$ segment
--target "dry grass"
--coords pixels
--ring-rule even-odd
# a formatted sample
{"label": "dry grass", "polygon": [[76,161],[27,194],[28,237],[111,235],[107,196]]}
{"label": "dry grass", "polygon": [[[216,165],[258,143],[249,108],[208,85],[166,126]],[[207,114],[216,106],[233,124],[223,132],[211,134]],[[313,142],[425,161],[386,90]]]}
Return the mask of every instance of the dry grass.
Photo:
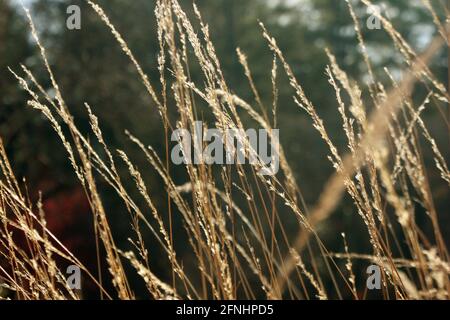
{"label": "dry grass", "polygon": [[[383,278],[381,293],[385,299],[448,299],[450,292],[450,273],[449,256],[438,220],[422,152],[425,148],[434,155],[435,165],[443,180],[450,185],[450,173],[444,157],[421,117],[421,112],[437,100],[448,106],[448,94],[443,84],[431,72],[427,66],[438,51],[447,41],[446,28],[427,1],[423,1],[440,33],[422,54],[416,54],[388,20],[380,15],[383,27],[402,56],[406,67],[401,82],[392,81],[390,90],[375,78],[357,19],[349,2],[349,11],[354,21],[360,47],[370,78],[370,84],[365,89],[350,79],[330,51],[326,74],[336,98],[336,112],[342,119],[343,132],[348,140],[348,151],[340,150],[334,145],[326,127],[274,39],[261,23],[262,34],[274,56],[271,77],[274,98],[270,114],[263,105],[244,53],[238,50],[238,55],[260,111],[232,93],[223,74],[206,26],[198,9],[193,7],[201,30],[196,30],[176,0],[158,0],[155,11],[160,47],[158,62],[160,90],[156,90],[136,59],[123,38],[97,4],[87,1],[112,33],[125,54],[129,57],[159,113],[165,134],[166,155],[161,156],[127,131],[130,142],[140,148],[149,165],[145,170],[156,170],[164,183],[168,199],[167,212],[157,208],[151,197],[152,189],[161,187],[147,185],[140,170],[123,150],[111,150],[104,138],[99,123],[90,106],[85,104],[94,136],[103,150],[99,150],[78,127],[65,102],[28,12],[31,28],[56,95],[51,98],[24,65],[21,72],[11,71],[29,95],[28,105],[42,113],[49,121],[67,151],[67,156],[90,204],[95,223],[96,236],[103,249],[110,276],[94,277],[47,229],[41,203],[34,204],[28,199],[23,183],[17,181],[1,143],[0,217],[1,221],[0,253],[9,263],[8,267],[0,267],[4,287],[14,291],[18,299],[79,299],[80,295],[66,285],[64,271],[59,269],[55,256],[77,265],[95,282],[104,298],[134,299],[135,295],[124,270],[124,264],[129,264],[145,283],[149,297],[156,299],[228,299],[264,297],[268,299],[365,298],[367,292],[356,289],[365,286],[365,276],[354,274],[353,263],[359,258],[380,266]],[[281,172],[275,176],[263,176],[257,173],[261,165],[249,167],[238,164],[234,166],[185,165],[188,182],[178,186],[170,175],[169,141],[171,130],[182,127],[193,133],[199,108],[207,108],[214,118],[214,125],[223,131],[229,128],[245,129],[240,117],[246,113],[269,132],[283,123],[277,122],[277,79],[280,69],[284,71],[294,92],[294,103],[311,118],[312,124],[329,148],[329,158],[336,171],[329,179],[314,208],[307,208],[281,145],[279,151]],[[353,199],[354,214],[364,222],[371,246],[366,253],[353,253],[344,235],[345,253],[332,253],[321,239],[318,228],[335,210],[345,192]],[[124,252],[116,245],[98,187],[98,180],[106,182],[124,203],[136,233],[135,250]],[[145,245],[140,229],[147,228],[165,253],[165,263],[172,273],[171,277],[159,276],[151,270],[152,248]],[[299,232],[295,238],[287,236],[280,210],[280,202],[299,221]],[[174,249],[180,238],[173,233],[173,214],[182,220],[189,246],[182,255]],[[203,77],[202,82],[194,83],[190,80],[188,50],[192,50]],[[419,204],[432,226],[433,234],[425,234],[416,223]],[[425,86],[428,92],[421,105],[414,105],[411,96],[415,83]],[[27,249],[15,244],[12,233],[21,231],[26,237]],[[115,292],[105,292],[101,279],[111,279]],[[189,253],[196,268],[185,268],[182,257]],[[176,108],[178,115],[176,123],[169,121],[168,108]],[[138,191],[127,189],[122,181],[131,177]],[[118,165],[127,166],[129,177],[119,174]],[[363,101],[362,90],[368,90],[371,100]],[[400,248],[401,241],[407,244],[407,251]],[[426,145],[420,142],[419,135],[424,137]]]}

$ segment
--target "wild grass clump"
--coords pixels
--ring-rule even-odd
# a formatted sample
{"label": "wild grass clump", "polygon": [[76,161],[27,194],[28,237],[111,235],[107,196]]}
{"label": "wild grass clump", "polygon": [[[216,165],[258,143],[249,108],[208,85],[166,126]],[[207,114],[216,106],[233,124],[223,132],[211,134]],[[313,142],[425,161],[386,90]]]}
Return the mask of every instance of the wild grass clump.
{"label": "wild grass clump", "polygon": [[[272,110],[265,110],[244,53],[237,48],[237,56],[259,109],[234,94],[225,77],[205,23],[198,8],[194,5],[197,29],[176,0],[158,0],[155,9],[159,47],[158,63],[159,79],[149,78],[121,35],[100,6],[88,0],[89,4],[110,31],[135,68],[160,118],[165,137],[165,154],[160,154],[130,132],[126,132],[131,144],[140,149],[149,166],[139,169],[126,151],[113,149],[103,135],[100,122],[94,114],[95,106],[85,105],[92,131],[89,135],[82,132],[64,99],[28,11],[26,15],[56,96],[50,96],[26,66],[11,71],[20,85],[29,95],[28,105],[42,114],[49,122],[67,152],[67,158],[89,202],[95,227],[99,263],[106,263],[110,275],[98,275],[84,266],[46,227],[45,213],[40,202],[32,203],[27,195],[24,183],[17,180],[1,143],[0,217],[1,221],[0,254],[8,264],[0,267],[2,287],[13,292],[16,299],[79,299],[83,294],[67,285],[59,260],[80,266],[85,277],[94,281],[102,298],[134,299],[136,294],[129,280],[130,269],[142,278],[151,299],[231,299],[246,298],[289,299],[367,298],[366,275],[354,273],[353,264],[357,259],[380,266],[382,278],[380,297],[387,299],[448,299],[450,292],[450,271],[449,256],[442,231],[449,226],[440,226],[433,200],[433,186],[429,184],[427,170],[437,170],[444,181],[450,185],[450,172],[443,154],[421,117],[423,111],[437,101],[448,108],[449,96],[445,87],[428,67],[434,56],[448,40],[446,23],[440,21],[428,1],[423,1],[439,31],[437,36],[421,54],[415,53],[386,17],[378,16],[393,45],[403,57],[405,69],[399,82],[386,70],[390,83],[383,83],[376,79],[356,15],[348,1],[349,12],[354,21],[359,47],[370,78],[368,85],[354,82],[339,65],[330,48],[327,52],[329,63],[324,70],[332,93],[336,98],[336,113],[342,120],[342,134],[347,138],[347,149],[338,148],[313,103],[309,98],[270,31],[261,23],[262,36],[273,56],[270,79],[273,90]],[[173,165],[170,161],[170,133],[176,129],[186,129],[192,132],[201,112],[209,113],[217,129],[246,129],[242,116],[248,116],[269,133],[284,126],[277,119],[277,82],[283,72],[292,87],[294,105],[310,117],[311,123],[329,149],[329,159],[335,171],[324,187],[314,206],[308,207],[302,200],[302,194],[283,148],[279,144],[280,173],[266,177],[257,172],[263,166],[188,164],[183,168],[187,181],[180,183],[171,176]],[[332,215],[345,193],[352,199],[354,216],[362,220],[370,246],[364,253],[353,252],[345,234],[334,235],[343,241],[344,252],[331,252],[321,237],[319,228]],[[100,188],[105,182],[122,201],[134,232],[133,251],[117,247]],[[146,184],[144,170],[154,170],[159,175],[167,195],[167,209],[161,210],[152,199],[152,191],[162,186]],[[287,212],[298,221],[298,235],[287,234],[281,211]],[[145,227],[165,254],[163,258],[154,256],[155,248],[146,245],[142,232]],[[415,104],[411,98],[417,85],[427,89],[421,104]],[[431,234],[425,234],[417,222],[419,213],[433,226]],[[171,271],[160,275],[150,267],[156,258]],[[422,161],[423,152],[432,152],[435,168],[427,168]],[[193,83],[189,72],[193,64],[200,68],[202,79]],[[184,235],[173,234],[174,220],[182,221]],[[25,246],[18,245],[13,238],[18,232],[26,238]],[[176,250],[183,238],[189,239],[182,253]],[[176,110],[177,119],[170,119],[168,110]],[[194,268],[187,267],[183,258],[188,256]],[[105,281],[111,282],[113,290],[105,289]],[[133,180],[134,188],[130,189],[125,180]],[[117,168],[127,167],[127,175]],[[363,93],[368,93],[369,99],[362,99]],[[244,147],[252,153],[251,144]]]}

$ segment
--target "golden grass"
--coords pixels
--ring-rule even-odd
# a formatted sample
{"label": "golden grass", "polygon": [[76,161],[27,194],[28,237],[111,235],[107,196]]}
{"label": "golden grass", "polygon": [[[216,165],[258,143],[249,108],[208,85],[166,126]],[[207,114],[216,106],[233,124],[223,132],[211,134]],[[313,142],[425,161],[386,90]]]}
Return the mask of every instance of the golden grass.
{"label": "golden grass", "polygon": [[[148,170],[155,170],[162,179],[167,195],[167,212],[161,212],[153,202],[150,192],[159,186],[150,186],[124,150],[111,150],[104,138],[97,118],[89,105],[85,105],[95,138],[103,150],[99,151],[79,129],[64,100],[28,11],[27,17],[57,97],[51,98],[26,67],[22,66],[23,76],[11,70],[23,89],[29,93],[28,105],[42,113],[49,121],[67,151],[67,156],[90,204],[95,223],[96,238],[104,250],[110,277],[95,277],[47,229],[41,203],[32,204],[15,176],[1,143],[0,217],[3,229],[0,239],[0,254],[10,263],[9,268],[0,267],[4,287],[15,291],[17,299],[79,299],[80,295],[66,285],[64,272],[55,261],[55,255],[81,267],[84,273],[96,283],[103,298],[134,299],[135,295],[124,270],[124,264],[129,264],[144,281],[151,299],[228,299],[264,297],[268,299],[366,298],[357,288],[365,285],[365,278],[355,274],[352,267],[356,258],[381,266],[383,279],[382,296],[387,299],[448,299],[450,292],[450,273],[449,256],[443,237],[422,157],[422,149],[426,147],[432,152],[436,167],[444,181],[450,185],[450,173],[444,157],[421,117],[421,112],[437,99],[448,106],[448,94],[443,84],[433,75],[428,66],[433,57],[447,41],[447,27],[440,20],[427,0],[422,2],[431,13],[439,33],[422,54],[416,54],[387,18],[379,16],[385,30],[402,56],[407,67],[399,84],[392,77],[391,90],[376,80],[353,7],[348,3],[361,50],[370,78],[369,90],[371,101],[363,101],[361,86],[352,81],[339,66],[331,51],[327,51],[329,62],[326,71],[348,144],[348,151],[340,150],[334,145],[326,127],[274,39],[261,23],[262,34],[274,56],[271,75],[273,98],[271,115],[263,105],[244,53],[238,49],[238,55],[260,111],[233,93],[227,83],[206,26],[198,9],[193,8],[201,30],[196,30],[177,0],[158,0],[155,11],[160,49],[158,60],[161,91],[155,90],[152,81],[143,70],[122,36],[115,28],[101,7],[91,1],[87,1],[109,29],[134,66],[160,116],[165,135],[166,154],[161,155],[127,131],[130,142],[140,148],[149,165]],[[281,172],[275,176],[258,175],[259,167],[194,165],[185,165],[188,181],[180,186],[172,179],[169,155],[169,133],[176,128],[185,128],[192,132],[200,106],[205,105],[213,116],[216,127],[222,130],[229,128],[245,129],[241,116],[244,111],[268,132],[283,124],[277,120],[277,80],[279,68],[285,72],[293,89],[295,104],[311,118],[311,123],[329,148],[329,158],[336,171],[328,180],[315,206],[309,208],[303,203],[301,193],[281,145],[279,153]],[[332,253],[321,239],[318,229],[333,213],[345,192],[353,199],[355,217],[362,218],[371,246],[366,253],[353,253],[343,234],[345,253]],[[122,251],[115,243],[98,185],[99,180],[105,181],[123,202],[133,222],[133,230],[136,234],[135,251]],[[165,254],[165,263],[171,272],[171,278],[151,271],[153,248],[145,246],[140,228],[148,228]],[[194,260],[195,269],[185,267],[181,255],[175,248],[180,238],[172,232],[174,213],[182,220],[189,245],[186,249]],[[292,237],[286,233],[279,203],[299,222],[298,236]],[[433,228],[433,233],[425,235],[416,222],[416,204],[422,207]],[[187,50],[192,50],[203,77],[202,82],[192,83]],[[429,90],[421,105],[415,106],[410,96],[416,83],[422,84]],[[12,233],[19,231],[26,235],[28,251],[13,242]],[[167,113],[169,108],[176,108],[179,116],[175,124],[170,122]],[[101,278],[111,279],[115,292],[105,292]],[[128,190],[122,181],[131,177],[138,191]],[[119,175],[117,160],[128,168],[129,177]],[[409,251],[404,253],[397,244],[404,241]],[[428,146],[420,145],[419,134],[423,135]],[[325,279],[329,279],[331,285],[325,286]]]}

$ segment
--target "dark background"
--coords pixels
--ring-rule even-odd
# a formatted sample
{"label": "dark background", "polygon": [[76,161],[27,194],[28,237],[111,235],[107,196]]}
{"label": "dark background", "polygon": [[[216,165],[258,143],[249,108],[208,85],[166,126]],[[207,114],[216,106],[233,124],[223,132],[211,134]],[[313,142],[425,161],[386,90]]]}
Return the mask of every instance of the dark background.
{"label": "dark background", "polygon": [[[334,94],[325,76],[325,68],[328,62],[324,49],[328,48],[335,54],[340,65],[354,80],[365,82],[367,71],[358,48],[352,20],[345,1],[327,0],[272,1],[266,0],[197,0],[197,4],[210,28],[211,35],[231,89],[245,100],[253,103],[254,99],[235,50],[238,46],[247,55],[255,82],[266,105],[271,106],[272,94],[270,72],[273,57],[264,40],[257,21],[262,21],[278,42],[301,84],[323,118],[334,143],[341,148],[345,147],[346,139],[342,129]],[[89,132],[88,119],[83,103],[88,102],[99,119],[105,137],[110,147],[124,149],[141,169],[148,166],[138,151],[131,146],[124,132],[126,128],[162,154],[164,150],[163,125],[137,74],[109,31],[84,1],[38,0],[29,3],[41,40],[47,51],[49,60],[64,97],[81,128]],[[48,89],[50,84],[22,10],[15,1],[0,0],[0,133],[17,176],[26,178],[30,194],[35,200],[39,190],[43,192],[44,205],[51,229],[84,261],[95,269],[95,255],[89,206],[70,166],[64,149],[46,119],[26,105],[26,96],[6,67],[20,72],[20,63],[27,65]],[[285,77],[279,71],[279,118],[280,138],[307,204],[312,206],[333,169],[327,159],[327,148],[313,127],[307,115],[294,104],[291,89]],[[157,60],[158,47],[153,0],[97,0],[121,33],[156,87],[158,83]],[[397,28],[415,49],[421,51],[436,33],[431,17],[418,0],[388,0],[388,13]],[[345,200],[320,231],[331,250],[342,251],[341,232],[346,232],[352,251],[364,253],[369,244],[363,226],[349,199]],[[367,11],[357,0],[354,4],[378,79],[384,79],[383,66],[399,71],[404,67],[385,32],[366,28]],[[129,217],[123,214],[122,205],[105,184],[100,186],[119,248],[129,247],[127,238],[132,236]],[[434,167],[429,150],[424,150],[437,211],[441,213],[441,225],[448,244],[449,206],[448,187]],[[447,159],[449,154],[448,118],[434,106],[424,111],[424,120]],[[151,195],[159,209],[164,212],[168,198],[155,172],[149,168],[144,177],[151,187]],[[71,31],[66,29],[66,7],[71,4],[80,5],[82,14],[82,29]],[[430,68],[447,85],[447,50],[442,50]],[[152,251],[154,268],[163,279],[171,276],[164,264],[158,265],[158,250]],[[444,1],[431,0],[437,11],[444,17]],[[182,171],[174,170],[175,182],[181,185],[185,182]],[[295,223],[286,225],[289,235],[293,236],[298,228]],[[174,122],[177,115],[175,110],[169,110],[169,118]],[[190,1],[180,1],[191,15]],[[420,102],[424,95],[419,89],[415,97]],[[296,220],[287,212],[285,221]],[[175,228],[182,228],[181,221],[175,221]],[[195,65],[191,76],[196,79]]]}

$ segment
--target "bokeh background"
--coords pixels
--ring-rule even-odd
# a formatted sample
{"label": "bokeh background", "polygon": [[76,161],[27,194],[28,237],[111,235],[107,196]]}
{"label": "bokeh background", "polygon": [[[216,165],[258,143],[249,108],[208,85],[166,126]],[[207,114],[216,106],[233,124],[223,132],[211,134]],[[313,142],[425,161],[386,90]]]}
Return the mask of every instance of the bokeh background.
{"label": "bokeh background", "polygon": [[[340,65],[355,80],[364,83],[367,79],[367,72],[359,50],[352,20],[345,0],[195,0],[210,28],[210,32],[227,79],[232,90],[246,101],[255,102],[236,53],[237,46],[247,55],[256,85],[265,104],[270,106],[272,97],[270,74],[273,57],[262,36],[258,21],[262,21],[276,39],[300,82],[322,117],[336,145],[343,147],[346,143],[333,92],[325,76],[327,61],[324,48],[328,48],[335,54]],[[125,149],[140,168],[149,167],[140,153],[131,146],[124,132],[125,128],[163,154],[164,146],[163,127],[159,117],[135,71],[111,34],[85,1],[69,0],[32,0],[23,2],[30,8],[43,44],[47,50],[49,60],[66,101],[81,128],[89,132],[87,113],[82,103],[88,102],[99,119],[108,144],[113,148]],[[91,268],[96,268],[92,220],[88,204],[67,159],[65,151],[47,121],[41,114],[26,105],[26,96],[7,69],[20,70],[20,63],[27,65],[47,89],[51,87],[39,53],[30,36],[30,29],[18,1],[0,0],[0,133],[17,176],[26,179],[30,197],[35,200],[41,190],[50,229]],[[306,115],[297,108],[292,99],[292,91],[285,77],[280,77],[279,94],[279,118],[280,138],[307,204],[313,205],[333,169],[327,159],[327,149]],[[150,78],[158,79],[157,64],[158,45],[153,0],[97,0],[125,39]],[[383,13],[391,18],[397,29],[418,52],[427,45],[436,32],[430,15],[419,0],[390,0],[382,3]],[[342,251],[341,232],[346,232],[353,251],[362,253],[369,247],[363,226],[349,199],[345,199],[320,231],[328,246],[334,251]],[[370,30],[364,26],[369,13],[359,1],[353,1],[376,73],[381,80],[387,78],[382,68],[389,67],[395,75],[404,67],[387,35],[381,30]],[[124,248],[131,246],[127,240],[132,234],[129,218],[121,209],[122,205],[106,185],[100,185],[118,246]],[[448,246],[450,225],[448,188],[435,169],[429,152],[424,150],[425,163],[430,167],[429,178],[444,234]],[[448,110],[430,107],[424,113],[424,120],[448,160],[449,156],[449,141]],[[156,173],[149,168],[145,173],[157,207],[164,212],[167,205],[167,196]],[[70,31],[66,28],[66,8],[72,4],[80,5],[82,15],[82,29]],[[448,50],[441,51],[431,67],[439,79],[448,85]],[[154,267],[163,279],[170,276],[164,265],[158,266],[158,248],[151,252]],[[293,236],[299,228],[291,214],[285,213],[288,235]],[[446,1],[430,0],[443,19],[446,11]],[[182,169],[173,172],[176,183],[184,184]],[[182,5],[192,14],[191,0],[183,0]],[[181,222],[175,218],[175,230],[183,228]],[[192,79],[197,77],[194,65]],[[417,92],[414,96],[423,97],[423,93]],[[177,119],[174,109],[171,118]],[[183,244],[177,244],[181,253]],[[152,240],[148,239],[151,251]]]}

